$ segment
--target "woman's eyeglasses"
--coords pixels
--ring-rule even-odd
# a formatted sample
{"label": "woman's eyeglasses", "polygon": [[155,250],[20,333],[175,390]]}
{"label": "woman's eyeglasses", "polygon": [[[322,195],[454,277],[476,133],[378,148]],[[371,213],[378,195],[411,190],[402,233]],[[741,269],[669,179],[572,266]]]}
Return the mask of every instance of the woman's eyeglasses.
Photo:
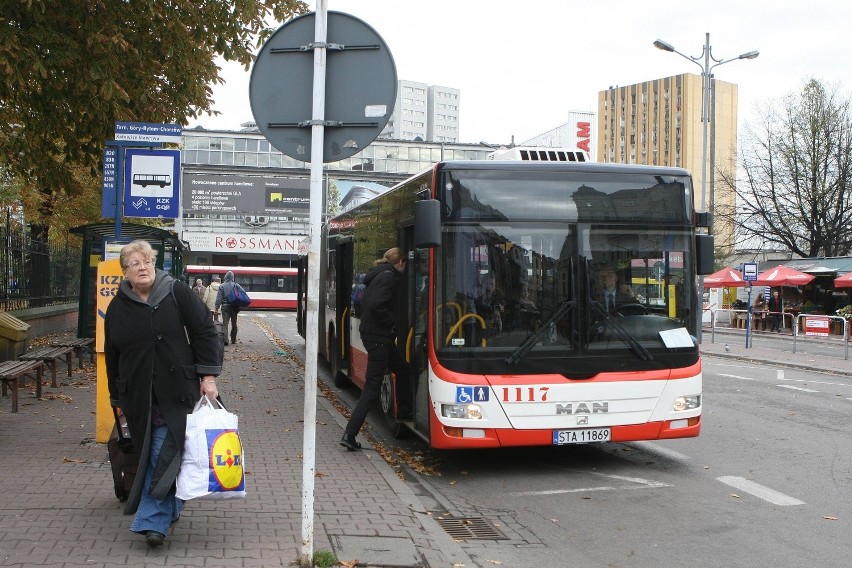
{"label": "woman's eyeglasses", "polygon": [[126,269],[132,269],[137,270],[144,266],[144,267],[149,268],[153,266],[153,260],[146,260],[144,261],[135,261],[126,265]]}

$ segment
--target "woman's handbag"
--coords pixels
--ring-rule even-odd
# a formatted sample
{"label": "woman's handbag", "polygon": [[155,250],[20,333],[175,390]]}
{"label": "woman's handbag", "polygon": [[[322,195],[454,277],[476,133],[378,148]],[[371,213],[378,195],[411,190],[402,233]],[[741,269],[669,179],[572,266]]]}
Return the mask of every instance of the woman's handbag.
{"label": "woman's handbag", "polygon": [[196,405],[192,413],[187,416],[187,425],[183,459],[177,479],[177,490],[176,497],[183,500],[198,499],[223,499],[244,498],[246,493],[243,449],[238,430],[238,417],[225,409],[220,402],[203,396]]}

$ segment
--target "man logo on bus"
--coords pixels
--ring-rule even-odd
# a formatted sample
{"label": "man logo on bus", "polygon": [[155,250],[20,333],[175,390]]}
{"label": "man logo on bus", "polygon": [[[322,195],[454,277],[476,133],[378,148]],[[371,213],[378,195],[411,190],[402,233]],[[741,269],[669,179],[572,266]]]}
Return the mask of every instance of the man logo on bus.
{"label": "man logo on bus", "polygon": [[587,414],[608,413],[608,402],[599,402],[591,402],[591,410],[589,407],[589,403],[581,402],[574,406],[573,403],[556,403],[556,415],[570,414]]}

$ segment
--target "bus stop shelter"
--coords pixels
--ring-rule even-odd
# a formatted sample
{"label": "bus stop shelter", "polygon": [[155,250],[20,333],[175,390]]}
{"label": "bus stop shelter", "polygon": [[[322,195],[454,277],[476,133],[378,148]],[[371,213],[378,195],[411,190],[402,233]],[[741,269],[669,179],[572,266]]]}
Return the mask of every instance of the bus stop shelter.
{"label": "bus stop shelter", "polygon": [[156,266],[177,278],[183,273],[183,257],[188,248],[186,244],[180,240],[175,232],[168,230],[141,224],[125,223],[121,224],[121,239],[115,239],[115,223],[98,223],[73,227],[69,232],[73,234],[81,235],[83,239],[80,268],[81,272],[80,283],[77,337],[95,337],[97,274],[97,264],[105,259],[106,242],[129,242],[135,240],[146,240],[157,252]]}

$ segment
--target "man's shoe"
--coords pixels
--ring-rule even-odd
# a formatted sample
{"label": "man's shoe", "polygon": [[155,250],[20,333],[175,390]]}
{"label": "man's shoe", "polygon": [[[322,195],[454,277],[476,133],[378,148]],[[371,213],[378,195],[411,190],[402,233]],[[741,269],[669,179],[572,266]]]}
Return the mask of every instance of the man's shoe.
{"label": "man's shoe", "polygon": [[165,539],[165,535],[159,532],[155,531],[147,531],[145,536],[146,542],[149,547],[154,548],[159,547],[163,545]]}
{"label": "man's shoe", "polygon": [[353,451],[360,450],[362,447],[360,443],[356,440],[355,436],[348,437],[345,433],[340,441],[341,445],[347,448],[348,451]]}

